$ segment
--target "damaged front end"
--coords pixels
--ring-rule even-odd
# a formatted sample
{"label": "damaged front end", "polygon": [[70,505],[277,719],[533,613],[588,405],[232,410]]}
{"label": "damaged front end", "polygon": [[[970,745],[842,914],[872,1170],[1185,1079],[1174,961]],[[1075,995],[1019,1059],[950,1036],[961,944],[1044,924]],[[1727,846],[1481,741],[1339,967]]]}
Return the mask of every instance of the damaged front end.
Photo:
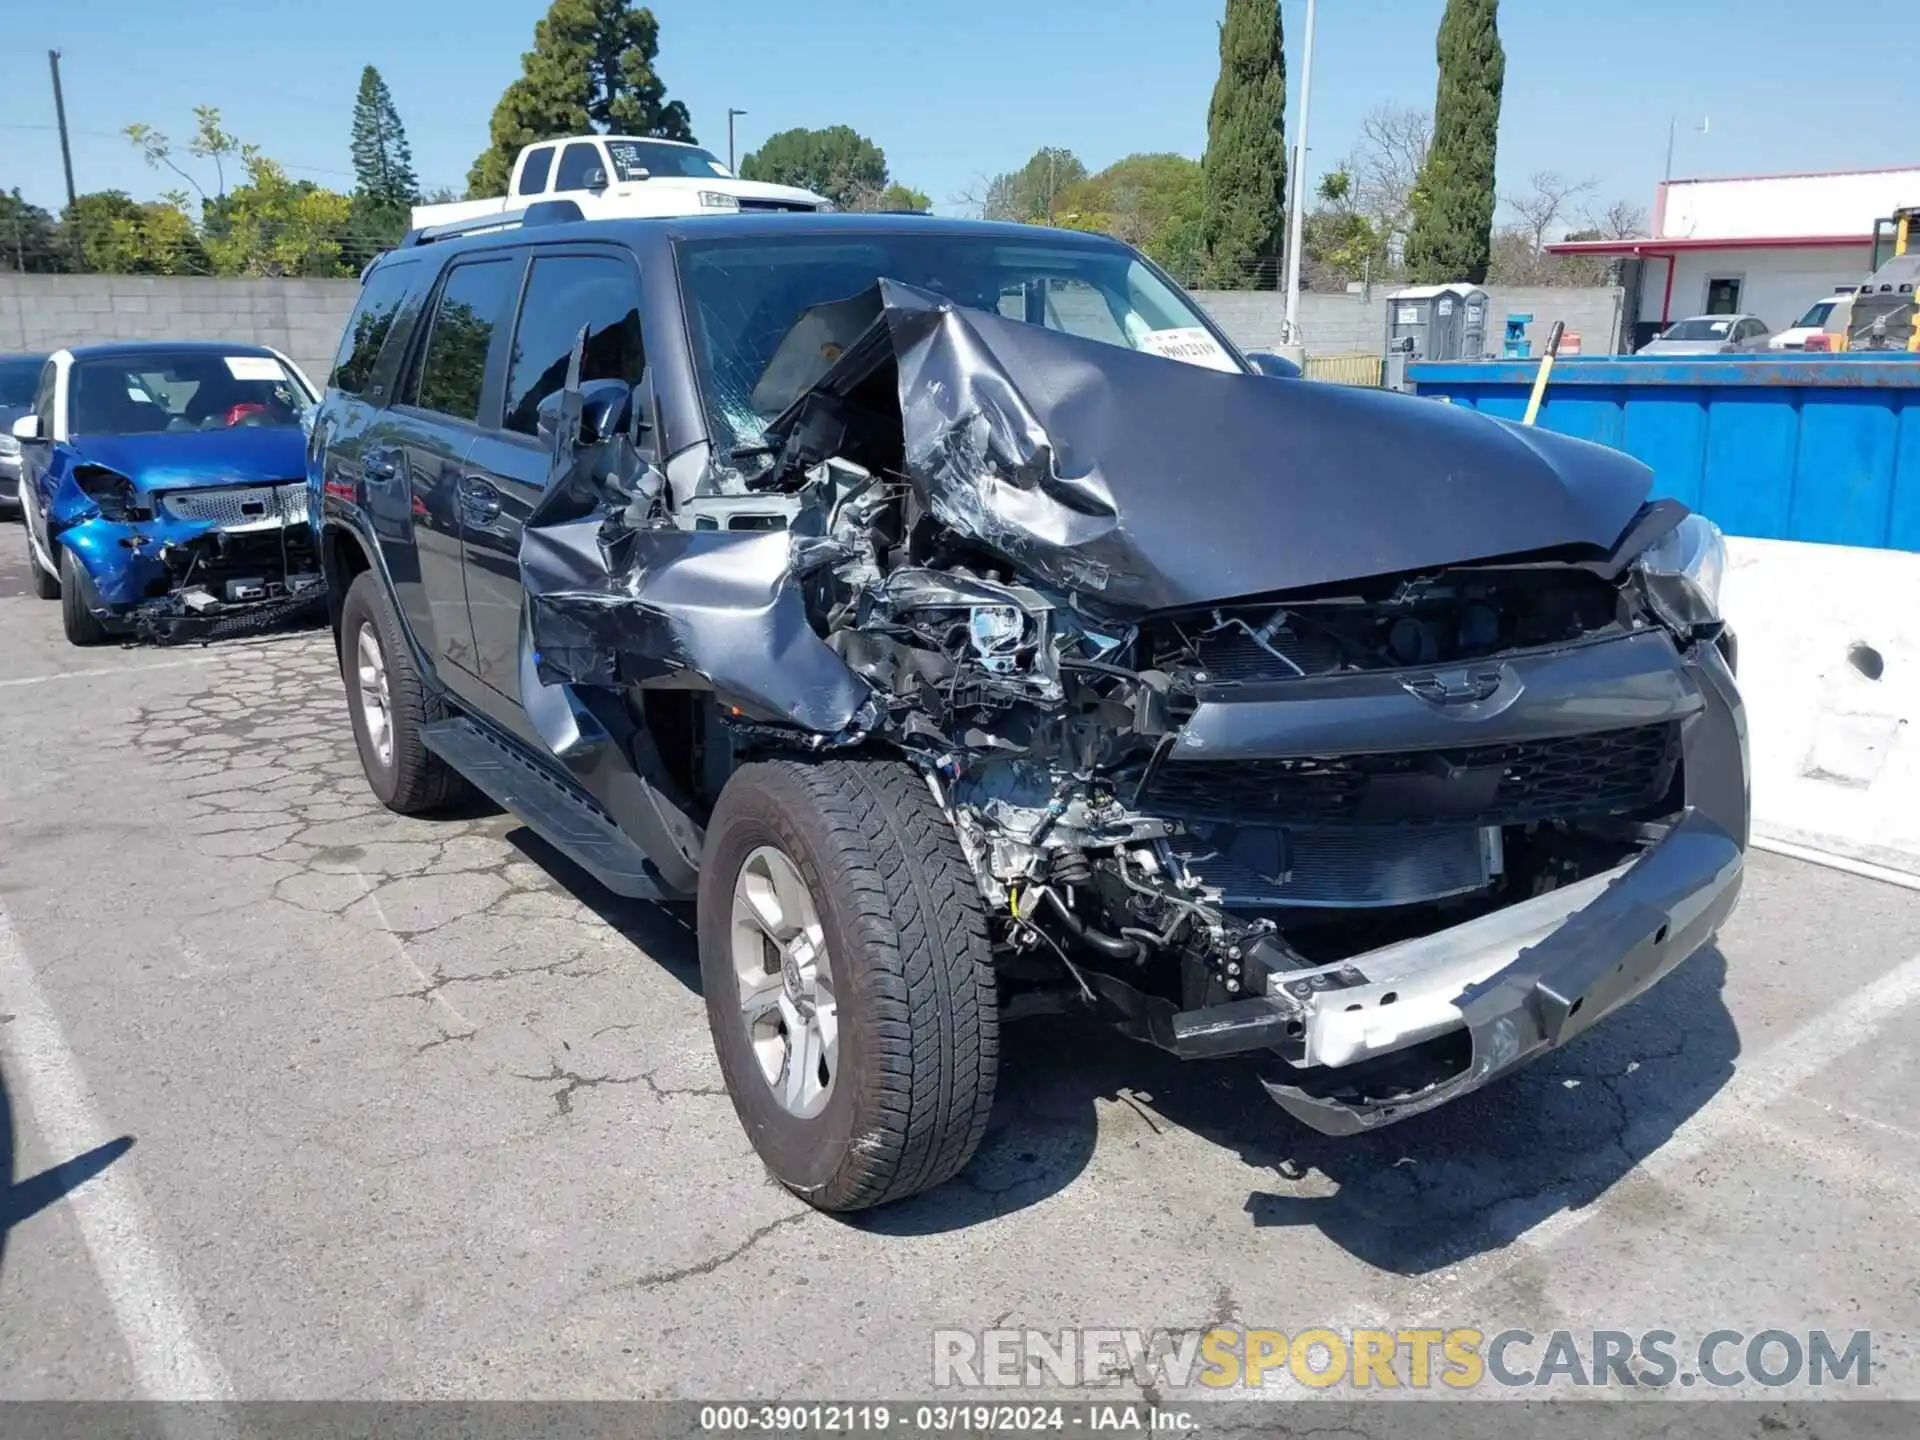
{"label": "damaged front end", "polygon": [[83,572],[87,608],[111,630],[141,640],[172,641],[218,638],[265,628],[307,611],[324,597],[304,481],[214,485],[180,484],[140,488],[127,476],[100,463],[76,464],[55,492],[46,519],[50,548],[71,550]]}
{"label": "damaged front end", "polygon": [[1274,1098],[1318,1129],[1347,1132],[1428,1109],[1570,1038],[1650,985],[1707,940],[1736,902],[1748,825],[1744,718],[1708,583],[1683,541],[1704,549],[1703,524],[1669,502],[1647,504],[1648,472],[1624,456],[1409,400],[1216,372],[951,305],[885,280],[865,297],[828,308],[859,322],[767,432],[771,466],[753,478],[719,470],[681,496],[657,472],[594,450],[531,517],[521,553],[530,655],[545,686],[629,689],[655,725],[670,712],[689,741],[674,790],[694,814],[732,763],[759,753],[882,748],[916,762],[955,828],[995,923],[1004,999],[1011,1011],[1089,1004],[1130,1033],[1186,1057],[1268,1052]]}

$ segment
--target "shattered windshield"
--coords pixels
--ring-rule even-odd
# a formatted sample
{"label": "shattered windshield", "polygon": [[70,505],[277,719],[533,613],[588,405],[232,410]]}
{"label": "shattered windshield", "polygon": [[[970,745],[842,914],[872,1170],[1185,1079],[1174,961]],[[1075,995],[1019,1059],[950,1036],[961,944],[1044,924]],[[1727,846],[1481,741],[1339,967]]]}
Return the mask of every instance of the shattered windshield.
{"label": "shattered windshield", "polygon": [[764,426],[811,386],[872,317],[860,300],[882,276],[934,292],[956,303],[1097,341],[1239,374],[1242,366],[1216,338],[1184,295],[1124,247],[982,236],[901,232],[798,240],[790,236],[688,241],[680,245],[680,275],[693,334],[694,357],[719,460],[750,472],[771,462],[761,453]]}
{"label": "shattered windshield", "polygon": [[71,374],[70,429],[75,434],[124,435],[299,425],[313,400],[274,356],[207,352],[152,352],[77,360]]}
{"label": "shattered windshield", "polygon": [[695,146],[654,141],[623,139],[610,139],[605,143],[617,182],[625,183],[643,180],[651,176],[707,178],[731,178],[731,172],[713,154]]}

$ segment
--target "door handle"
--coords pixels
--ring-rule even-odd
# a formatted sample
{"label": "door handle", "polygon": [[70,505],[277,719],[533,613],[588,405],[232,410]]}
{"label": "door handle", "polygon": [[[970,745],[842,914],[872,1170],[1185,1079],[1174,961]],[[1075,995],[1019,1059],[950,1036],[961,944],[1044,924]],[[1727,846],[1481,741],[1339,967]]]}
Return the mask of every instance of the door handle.
{"label": "door handle", "polygon": [[463,517],[466,523],[477,528],[486,526],[500,515],[502,507],[500,493],[491,483],[480,477],[469,476],[464,479],[461,486]]}

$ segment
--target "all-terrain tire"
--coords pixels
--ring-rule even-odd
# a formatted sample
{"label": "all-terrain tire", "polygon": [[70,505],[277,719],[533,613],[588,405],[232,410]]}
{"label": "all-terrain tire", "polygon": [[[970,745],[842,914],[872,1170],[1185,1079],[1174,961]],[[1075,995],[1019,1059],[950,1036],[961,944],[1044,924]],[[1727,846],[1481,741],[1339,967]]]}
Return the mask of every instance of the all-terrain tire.
{"label": "all-terrain tire", "polygon": [[73,646],[87,647],[101,644],[110,637],[107,628],[91,610],[89,602],[93,589],[89,579],[73,551],[62,545],[59,550],[60,577],[56,587],[61,604],[62,625],[66,637]]}
{"label": "all-terrain tire", "polygon": [[[386,591],[373,571],[363,571],[355,578],[343,602],[340,635],[340,664],[355,741],[370,788],[386,807],[408,816],[429,813],[467,797],[471,788],[461,775],[425,747],[422,727],[446,716],[446,709],[421,676]],[[377,644],[387,677],[389,750],[384,759],[372,738],[357,661],[363,631]]]}
{"label": "all-terrain tire", "polygon": [[[890,759],[755,763],[736,772],[722,793],[707,831],[699,886],[698,928],[703,987],[718,1058],[739,1119],[773,1177],[818,1209],[853,1212],[913,1195],[953,1178],[970,1159],[985,1132],[997,1077],[999,1011],[984,905],[954,831],[917,770]],[[773,845],[795,863],[819,915],[838,1011],[838,1065],[823,1110],[803,1119],[782,1106],[756,1057],[743,1019],[731,948],[735,883],[749,855]]]}
{"label": "all-terrain tire", "polygon": [[30,526],[23,507],[22,528],[28,552],[27,561],[36,598],[48,601],[60,599],[62,592],[60,579],[42,566],[37,555]]}

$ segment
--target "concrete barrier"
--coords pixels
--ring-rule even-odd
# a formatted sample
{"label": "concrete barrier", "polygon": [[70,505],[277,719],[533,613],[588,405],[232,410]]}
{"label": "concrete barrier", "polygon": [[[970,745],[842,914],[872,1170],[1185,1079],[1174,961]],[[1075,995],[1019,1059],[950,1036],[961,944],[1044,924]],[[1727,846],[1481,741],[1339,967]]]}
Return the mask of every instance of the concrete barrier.
{"label": "concrete barrier", "polygon": [[1809,848],[1920,877],[1920,742],[1913,722],[1920,713],[1920,554],[1819,544],[1731,537],[1721,605],[1739,638],[1739,679],[1749,712],[1755,839]]}

